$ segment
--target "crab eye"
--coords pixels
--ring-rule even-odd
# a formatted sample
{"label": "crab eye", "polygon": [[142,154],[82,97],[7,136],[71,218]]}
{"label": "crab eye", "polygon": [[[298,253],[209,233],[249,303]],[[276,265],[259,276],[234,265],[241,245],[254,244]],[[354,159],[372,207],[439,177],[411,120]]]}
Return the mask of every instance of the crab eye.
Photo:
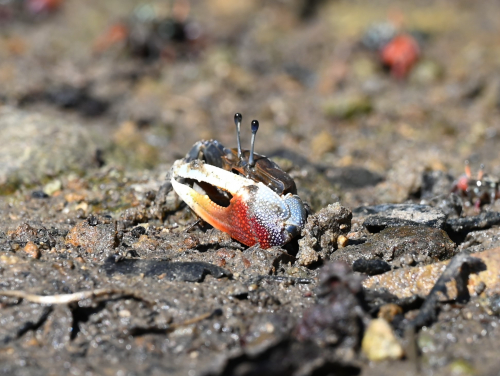
{"label": "crab eye", "polygon": [[251,123],[251,129],[252,133],[256,133],[258,131],[259,127],[259,122],[257,120],[253,120]]}

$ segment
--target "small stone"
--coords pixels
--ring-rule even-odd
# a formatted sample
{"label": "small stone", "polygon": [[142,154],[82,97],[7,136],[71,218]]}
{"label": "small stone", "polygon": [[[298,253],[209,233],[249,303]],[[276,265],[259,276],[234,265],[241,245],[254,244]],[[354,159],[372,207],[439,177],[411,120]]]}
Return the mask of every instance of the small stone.
{"label": "small stone", "polygon": [[396,338],[389,324],[383,319],[373,319],[368,326],[362,341],[362,349],[368,359],[373,361],[392,360],[400,359],[404,354],[403,348]]}
{"label": "small stone", "polygon": [[459,376],[472,376],[477,374],[477,371],[470,363],[463,359],[457,359],[450,363],[448,367],[449,371],[450,371],[450,375]]}
{"label": "small stone", "polygon": [[37,245],[31,241],[27,243],[23,250],[29,255],[33,258],[38,259],[40,258],[40,251]]}
{"label": "small stone", "polygon": [[[416,295],[422,297],[426,297],[430,292],[445,269],[449,260],[428,265],[405,268],[390,271],[384,274],[369,277],[363,280],[363,286],[367,289],[383,289],[399,298],[406,298]],[[489,296],[496,294],[500,294],[500,248],[494,248],[489,250],[472,254],[473,257],[481,260],[484,264],[485,268],[479,272],[470,274],[466,284],[470,295],[475,295],[477,286],[484,284],[486,287],[483,293]],[[440,300],[451,300],[456,299],[458,291],[455,280],[447,284],[447,290],[446,295],[440,296]]]}
{"label": "small stone", "polygon": [[113,225],[101,223],[95,226],[91,226],[88,221],[82,221],[70,230],[65,239],[65,243],[74,247],[80,246],[91,252],[99,252],[111,249],[113,249],[118,243],[117,233]]}
{"label": "small stone", "polygon": [[348,245],[349,240],[346,236],[342,235],[340,235],[337,240],[338,246],[340,247],[344,247]]}
{"label": "small stone", "polygon": [[61,190],[62,188],[62,184],[60,180],[58,179],[56,179],[46,184],[43,189],[43,192],[49,196],[50,196],[56,192]]}
{"label": "small stone", "polygon": [[47,194],[41,190],[36,190],[31,193],[31,197],[37,199],[42,199],[50,197]]}
{"label": "small stone", "polygon": [[378,316],[378,318],[383,319],[388,322],[392,322],[394,320],[395,316],[403,314],[403,310],[400,306],[393,303],[389,303],[384,305],[379,309]]}
{"label": "small stone", "polygon": [[99,223],[98,218],[96,216],[92,215],[90,215],[87,219],[88,224],[91,226],[97,226]]}
{"label": "small stone", "polygon": [[146,228],[142,226],[137,226],[132,229],[131,234],[133,237],[138,238],[146,233]]}
{"label": "small stone", "polygon": [[138,241],[132,245],[133,249],[139,252],[148,252],[153,251],[157,249],[159,245],[159,242],[153,238],[150,238],[146,235],[140,235]]}
{"label": "small stone", "polygon": [[84,201],[86,197],[85,195],[77,193],[69,193],[64,196],[65,200],[69,203],[76,202],[78,203]]}

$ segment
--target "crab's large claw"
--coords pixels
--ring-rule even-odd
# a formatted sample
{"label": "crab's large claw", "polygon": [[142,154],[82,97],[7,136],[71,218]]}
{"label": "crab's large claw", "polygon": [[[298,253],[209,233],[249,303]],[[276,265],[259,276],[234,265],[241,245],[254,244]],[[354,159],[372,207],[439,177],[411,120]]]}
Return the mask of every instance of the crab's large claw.
{"label": "crab's large claw", "polygon": [[[197,215],[217,229],[228,233],[237,240],[249,246],[259,243],[261,247],[265,249],[274,246],[280,246],[286,243],[300,232],[305,223],[306,217],[306,212],[303,204],[299,197],[291,194],[281,197],[262,183],[257,183],[244,177],[197,160],[189,162],[181,160],[175,162],[172,168],[172,186],[177,193]],[[228,206],[221,206],[214,202],[206,192],[199,188],[193,189],[194,185],[199,183],[208,185],[229,193],[231,197]]]}

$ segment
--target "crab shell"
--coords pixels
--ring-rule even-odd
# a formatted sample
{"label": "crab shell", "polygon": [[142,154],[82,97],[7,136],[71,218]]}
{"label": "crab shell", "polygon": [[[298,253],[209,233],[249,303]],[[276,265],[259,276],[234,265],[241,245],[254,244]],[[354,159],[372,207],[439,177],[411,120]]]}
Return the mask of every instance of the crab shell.
{"label": "crab shell", "polygon": [[[183,160],[179,160],[174,163],[171,172],[171,183],[174,190],[180,197],[197,215],[217,229],[229,233],[231,237],[248,246],[252,246],[258,243],[263,250],[273,246],[282,246],[294,237],[299,234],[304,225],[307,216],[304,205],[299,197],[290,193],[284,196],[280,196],[261,182],[257,182],[198,160],[187,162]],[[189,179],[210,184],[223,191],[229,192],[232,196],[227,207],[220,206],[210,199],[207,194],[203,194],[184,183],[185,179]]]}

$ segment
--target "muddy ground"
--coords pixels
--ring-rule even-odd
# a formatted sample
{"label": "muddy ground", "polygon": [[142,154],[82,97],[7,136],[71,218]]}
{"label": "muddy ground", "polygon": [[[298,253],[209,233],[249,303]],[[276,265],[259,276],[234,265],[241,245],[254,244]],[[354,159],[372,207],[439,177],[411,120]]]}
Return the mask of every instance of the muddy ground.
{"label": "muddy ground", "polygon": [[[500,74],[500,5],[495,1],[471,2],[429,1],[415,5],[389,1],[184,1],[86,0],[46,1],[10,0],[0,2],[0,230],[0,373],[11,375],[279,375],[494,375],[500,368],[497,351],[500,346],[500,292],[496,262],[499,251],[481,254],[483,264],[461,255],[449,268],[458,293],[426,299],[447,262],[460,252],[477,253],[500,247],[500,200],[471,201],[466,195],[451,193],[467,159],[474,175],[483,163],[486,174],[500,177]],[[157,193],[173,161],[183,157],[197,140],[215,138],[228,147],[236,147],[233,113],[243,113],[242,144],[249,148],[251,118],[261,121],[255,151],[271,157],[296,180],[299,195],[313,210],[301,237],[282,248],[250,248],[203,223],[172,193],[160,201]],[[388,27],[410,34],[419,42],[420,59],[403,78],[381,64],[379,52],[369,48],[375,33]],[[420,268],[435,268],[412,288],[402,288]],[[468,277],[486,269],[493,275],[471,287]],[[382,272],[389,280],[376,288],[365,278]],[[390,350],[378,357],[369,351],[385,343]],[[399,271],[408,271],[407,281],[389,279]],[[383,327],[379,338],[371,328]]]}

